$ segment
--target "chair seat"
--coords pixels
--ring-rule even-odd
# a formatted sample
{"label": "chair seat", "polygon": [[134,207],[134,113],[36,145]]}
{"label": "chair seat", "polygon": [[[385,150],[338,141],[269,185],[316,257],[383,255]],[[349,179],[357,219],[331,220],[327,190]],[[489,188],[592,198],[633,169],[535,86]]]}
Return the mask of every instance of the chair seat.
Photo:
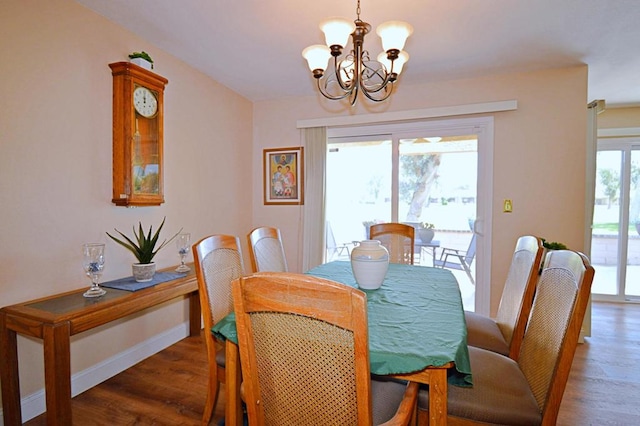
{"label": "chair seat", "polygon": [[376,376],[371,381],[372,404],[373,412],[373,425],[379,425],[392,419],[396,413],[404,397],[405,392],[407,389],[407,382],[395,380],[381,376]]}
{"label": "chair seat", "polygon": [[465,318],[467,326],[467,342],[469,346],[477,347],[508,356],[510,351],[509,345],[506,341],[497,323],[492,319],[486,316],[478,314],[474,312],[465,311]]}
{"label": "chair seat", "polygon": [[225,349],[223,346],[222,348],[217,350],[215,359],[218,366],[224,368],[226,365],[226,354]]}
{"label": "chair seat", "polygon": [[[517,426],[532,425],[541,425],[542,415],[535,398],[525,377],[516,362],[509,358],[480,348],[469,347],[469,353],[473,374],[473,387],[448,386],[448,412],[450,416],[488,423]],[[422,388],[419,395],[418,405],[420,410],[428,410],[429,403],[428,390]]]}
{"label": "chair seat", "polygon": [[[445,261],[438,259],[434,260],[434,265],[437,267],[453,269],[464,271],[466,270],[466,264],[460,263],[459,262]],[[456,256],[456,260],[461,258]],[[464,262],[464,260],[461,261]]]}

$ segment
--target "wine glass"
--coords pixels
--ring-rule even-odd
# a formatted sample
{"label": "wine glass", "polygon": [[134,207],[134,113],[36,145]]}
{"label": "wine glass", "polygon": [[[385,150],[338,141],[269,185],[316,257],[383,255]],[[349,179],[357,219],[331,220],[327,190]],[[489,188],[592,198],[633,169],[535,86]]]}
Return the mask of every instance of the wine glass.
{"label": "wine glass", "polygon": [[190,267],[185,264],[185,258],[187,257],[190,247],[190,233],[180,233],[176,238],[176,244],[181,260],[181,264],[176,268],[175,272],[186,272],[190,271]]}
{"label": "wine glass", "polygon": [[92,283],[90,289],[85,292],[83,296],[88,298],[99,297],[105,294],[107,292],[100,287],[98,283],[104,267],[104,252],[105,244],[99,243],[88,243],[83,245],[83,265],[86,275],[90,278]]}

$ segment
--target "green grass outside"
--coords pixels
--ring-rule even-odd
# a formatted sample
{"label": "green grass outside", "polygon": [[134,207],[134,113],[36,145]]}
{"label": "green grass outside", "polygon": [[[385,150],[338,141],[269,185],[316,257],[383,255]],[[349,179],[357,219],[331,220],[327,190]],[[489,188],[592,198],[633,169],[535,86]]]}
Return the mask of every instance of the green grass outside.
{"label": "green grass outside", "polygon": [[[595,223],[591,226],[593,230],[603,230],[613,232],[617,232],[619,227],[619,223]],[[630,224],[629,227],[629,232],[634,231],[635,233],[636,227],[635,229],[635,224]]]}

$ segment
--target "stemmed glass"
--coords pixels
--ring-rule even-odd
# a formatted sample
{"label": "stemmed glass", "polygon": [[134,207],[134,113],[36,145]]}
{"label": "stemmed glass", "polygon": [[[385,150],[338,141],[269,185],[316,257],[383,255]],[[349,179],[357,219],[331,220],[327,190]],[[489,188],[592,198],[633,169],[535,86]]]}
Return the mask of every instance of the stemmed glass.
{"label": "stemmed glass", "polygon": [[92,283],[90,289],[85,292],[83,296],[88,298],[99,297],[105,294],[107,292],[100,287],[98,283],[104,267],[104,252],[105,244],[99,243],[88,243],[83,245],[83,265],[86,275],[90,278]]}
{"label": "stemmed glass", "polygon": [[188,254],[190,247],[190,233],[180,233],[176,238],[176,244],[181,260],[181,264],[176,268],[175,272],[186,272],[190,271],[190,267],[185,264],[185,260]]}

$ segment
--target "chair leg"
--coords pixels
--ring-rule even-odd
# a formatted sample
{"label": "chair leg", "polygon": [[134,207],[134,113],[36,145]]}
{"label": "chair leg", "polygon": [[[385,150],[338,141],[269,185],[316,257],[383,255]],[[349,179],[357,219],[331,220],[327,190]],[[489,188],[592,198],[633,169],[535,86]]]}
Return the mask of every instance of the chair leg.
{"label": "chair leg", "polygon": [[475,285],[475,281],[471,272],[470,267],[467,263],[463,261],[462,264],[463,267],[467,275],[470,280],[472,285]]}
{"label": "chair leg", "polygon": [[217,398],[219,393],[219,383],[216,377],[210,375],[208,388],[206,400],[203,413],[202,422],[203,425],[208,425],[210,422],[213,415],[213,412],[217,402]]}

